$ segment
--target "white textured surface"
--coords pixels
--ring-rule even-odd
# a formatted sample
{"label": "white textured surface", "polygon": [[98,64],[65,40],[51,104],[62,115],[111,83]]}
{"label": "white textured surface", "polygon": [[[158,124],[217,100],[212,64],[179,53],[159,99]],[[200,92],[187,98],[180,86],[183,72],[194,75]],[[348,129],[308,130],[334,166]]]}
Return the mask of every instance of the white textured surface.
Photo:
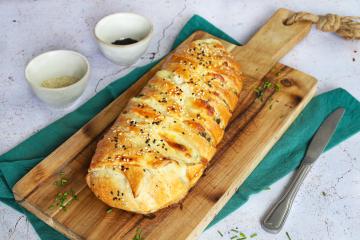
{"label": "white textured surface", "polygon": [[[147,53],[136,65],[141,65],[150,61],[153,55],[158,58],[166,53],[183,24],[195,13],[203,16],[241,42],[245,42],[272,14],[279,7],[311,11],[315,13],[336,13],[346,15],[360,15],[360,1],[307,0],[303,1],[261,0],[245,1],[228,0],[194,1],[131,1],[99,0],[95,1],[79,0],[58,1],[52,0],[18,0],[16,1],[0,1],[0,140],[0,153],[7,151],[35,132],[74,109],[112,81],[125,74],[132,68],[120,67],[109,62],[100,54],[93,38],[92,31],[95,22],[106,14],[122,11],[131,11],[145,15],[153,21],[155,28],[155,36]],[[236,227],[248,235],[257,232],[257,239],[287,239],[285,232],[289,232],[293,240],[302,239],[360,239],[360,133],[325,154],[321,158],[315,165],[300,191],[283,231],[277,235],[272,235],[261,230],[259,220],[287,183],[289,176],[276,183],[268,190],[254,196],[241,208],[204,233],[200,240],[230,239],[229,230]],[[50,109],[34,97],[23,76],[24,65],[34,56],[48,50],[64,48],[79,51],[88,57],[92,67],[90,83],[82,97],[70,108],[63,110]],[[319,80],[319,93],[338,87],[343,87],[360,100],[360,42],[345,41],[330,34],[320,33],[313,29],[309,36],[285,57],[281,62],[313,75]],[[24,216],[0,203],[0,239],[39,239],[33,229]],[[222,239],[218,233],[217,229],[226,234]]]}

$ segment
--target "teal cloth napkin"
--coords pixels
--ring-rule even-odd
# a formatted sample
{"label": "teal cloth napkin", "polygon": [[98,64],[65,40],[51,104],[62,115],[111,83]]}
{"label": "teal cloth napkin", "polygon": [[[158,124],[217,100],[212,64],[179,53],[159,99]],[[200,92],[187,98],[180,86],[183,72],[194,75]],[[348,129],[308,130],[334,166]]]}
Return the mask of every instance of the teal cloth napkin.
{"label": "teal cloth napkin", "polygon": [[[248,200],[249,196],[264,189],[296,168],[303,156],[309,141],[323,120],[338,107],[346,108],[346,112],[337,130],[329,144],[327,150],[354,134],[360,130],[360,103],[343,89],[335,89],[335,90],[322,94],[314,98],[282,137],[217,216],[210,226],[219,221],[230,213],[238,208]],[[34,227],[41,239],[66,239],[65,237],[47,225],[15,202],[11,189],[17,181],[74,133],[118,96],[141,76],[154,66],[158,62],[154,62],[136,69],[127,75],[112,83],[76,110],[51,124],[26,140],[22,143],[0,157],[0,200],[10,206],[25,214]],[[233,39],[201,17],[195,15],[187,22],[174,43],[173,48],[197,30],[203,30],[233,43],[239,44]]]}

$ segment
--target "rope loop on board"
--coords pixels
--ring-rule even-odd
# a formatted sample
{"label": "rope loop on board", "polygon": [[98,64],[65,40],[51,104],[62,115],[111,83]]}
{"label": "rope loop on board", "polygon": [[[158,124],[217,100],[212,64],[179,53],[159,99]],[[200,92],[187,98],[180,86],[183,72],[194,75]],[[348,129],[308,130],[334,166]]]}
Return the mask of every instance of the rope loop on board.
{"label": "rope loop on board", "polygon": [[344,16],[340,16],[335,14],[317,15],[311,13],[305,12],[297,12],[285,21],[285,25],[290,25],[294,24],[298,22],[310,22],[316,24],[316,28],[324,32],[334,32],[339,36],[345,39],[354,40],[360,40],[360,17]]}

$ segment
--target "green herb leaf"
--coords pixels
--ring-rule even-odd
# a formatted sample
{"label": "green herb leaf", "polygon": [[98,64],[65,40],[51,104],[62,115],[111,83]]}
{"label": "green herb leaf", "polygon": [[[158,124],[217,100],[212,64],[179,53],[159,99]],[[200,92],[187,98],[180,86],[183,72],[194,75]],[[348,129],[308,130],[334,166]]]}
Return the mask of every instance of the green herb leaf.
{"label": "green herb leaf", "polygon": [[60,172],[59,175],[60,175],[60,179],[58,180],[56,180],[54,184],[59,187],[61,187],[66,186],[69,182],[69,180],[65,177],[64,176],[64,172]]}
{"label": "green herb leaf", "polygon": [[263,85],[263,88],[266,89],[271,88],[272,84],[271,82],[267,81],[265,81]]}
{"label": "green herb leaf", "polygon": [[250,235],[250,238],[253,238],[257,236],[257,233],[254,233]]}
{"label": "green herb leaf", "polygon": [[246,239],[246,235],[242,232],[239,234],[241,237],[245,237]]}
{"label": "green herb leaf", "polygon": [[[275,91],[273,92],[278,92],[280,89],[280,85],[276,83],[274,84],[271,82],[266,80],[262,85],[254,89],[255,95],[256,93],[256,98],[258,98],[261,102],[264,100],[264,96],[267,89],[271,89]],[[273,106],[272,103],[272,99],[271,95],[268,100],[269,100],[270,106],[269,104],[269,109],[271,110]]]}
{"label": "green herb leaf", "polygon": [[112,212],[112,208],[108,208],[110,209],[107,209],[106,213],[108,213],[108,214]]}
{"label": "green herb leaf", "polygon": [[278,92],[281,88],[281,86],[280,85],[276,83],[274,88],[275,92]]}
{"label": "green herb leaf", "polygon": [[144,239],[141,235],[142,232],[140,228],[137,228],[135,236],[134,235],[133,240],[144,240]]}
{"label": "green herb leaf", "polygon": [[217,231],[222,238],[223,236],[223,235],[218,229]]}
{"label": "green herb leaf", "polygon": [[286,232],[286,237],[287,235],[288,240],[292,240],[288,232]]}
{"label": "green herb leaf", "polygon": [[69,206],[73,201],[74,200],[78,200],[78,197],[73,189],[70,189],[70,191],[61,192],[57,193],[55,197],[54,202],[52,205],[53,206],[58,206],[60,210],[66,211],[68,205]]}

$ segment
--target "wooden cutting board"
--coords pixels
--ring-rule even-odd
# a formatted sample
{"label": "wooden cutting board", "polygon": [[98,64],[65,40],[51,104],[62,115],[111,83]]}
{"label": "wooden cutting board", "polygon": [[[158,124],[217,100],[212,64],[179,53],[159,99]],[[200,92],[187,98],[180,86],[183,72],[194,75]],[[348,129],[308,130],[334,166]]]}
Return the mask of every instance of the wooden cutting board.
{"label": "wooden cutting board", "polygon": [[[284,27],[283,22],[291,13],[285,9],[280,9],[271,18],[254,36],[246,45],[241,47],[222,41],[227,48],[241,64],[246,78],[237,109],[221,143],[205,174],[187,196],[181,204],[175,205],[157,212],[150,217],[114,209],[111,213],[107,213],[108,207],[95,197],[85,183],[85,175],[98,141],[127,103],[130,98],[137,94],[158,69],[161,63],[152,69],[65,142],[35,167],[14,186],[13,190],[16,200],[24,207],[51,226],[71,239],[132,239],[137,228],[141,229],[145,240],[196,239],[264,157],[314,95],[316,88],[316,81],[313,77],[278,63],[279,59],[284,55],[309,32],[311,26],[307,22]],[[73,202],[65,211],[49,208],[58,192],[74,189],[79,199]],[[265,81],[281,85],[280,91],[276,91],[272,88],[266,90],[262,100],[255,95],[255,89],[263,85]],[[62,189],[54,185],[62,170],[70,183]],[[214,37],[204,32],[196,32],[185,41]]]}

